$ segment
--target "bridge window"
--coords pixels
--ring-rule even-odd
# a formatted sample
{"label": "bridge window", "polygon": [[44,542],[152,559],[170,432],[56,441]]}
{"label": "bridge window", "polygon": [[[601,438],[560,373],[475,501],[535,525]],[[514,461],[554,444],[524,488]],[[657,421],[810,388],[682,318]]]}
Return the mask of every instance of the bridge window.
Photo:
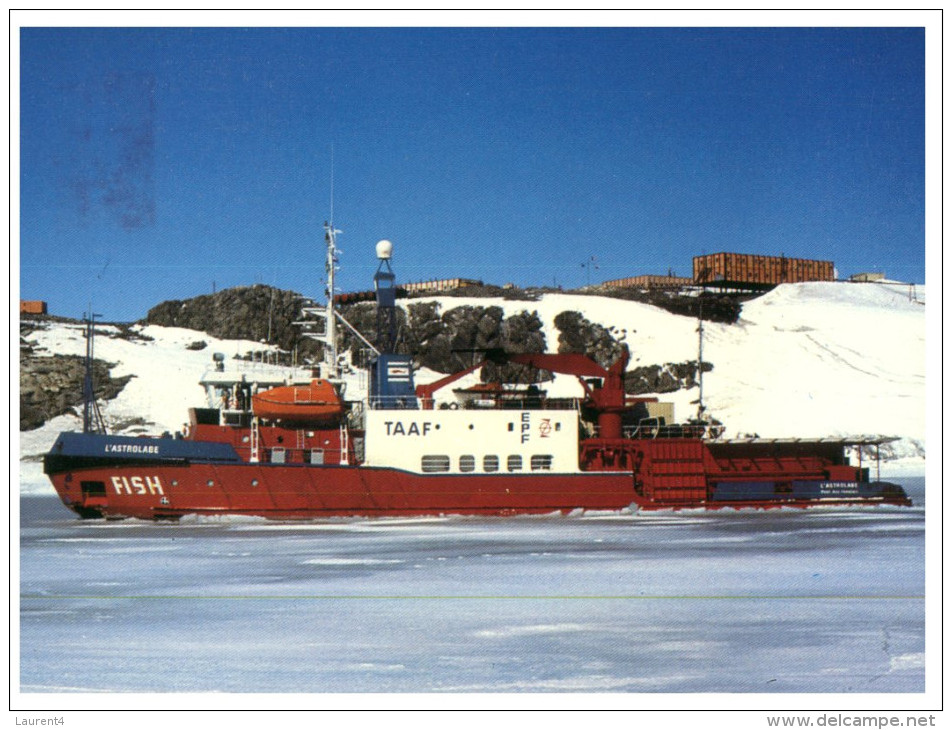
{"label": "bridge window", "polygon": [[471,455],[463,455],[459,457],[459,468],[460,472],[471,472],[475,471],[475,457]]}
{"label": "bridge window", "polygon": [[495,455],[485,455],[483,461],[483,470],[486,472],[495,472],[499,470],[499,457]]}
{"label": "bridge window", "polygon": [[450,468],[450,457],[445,455],[423,455],[421,462],[421,468],[423,473],[428,473],[447,472]]}
{"label": "bridge window", "polygon": [[521,471],[523,467],[521,455],[510,455],[507,459],[507,470],[510,472]]}
{"label": "bridge window", "polygon": [[531,470],[535,471],[542,470],[551,470],[553,457],[552,455],[532,455],[530,462]]}

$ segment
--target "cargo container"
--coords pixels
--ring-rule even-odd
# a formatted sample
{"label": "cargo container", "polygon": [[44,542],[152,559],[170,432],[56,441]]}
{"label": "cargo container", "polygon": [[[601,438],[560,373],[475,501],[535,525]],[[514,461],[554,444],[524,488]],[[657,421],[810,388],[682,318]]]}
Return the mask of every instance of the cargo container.
{"label": "cargo container", "polygon": [[20,305],[20,314],[40,314],[44,315],[47,314],[47,304],[45,301],[27,300],[21,300]]}
{"label": "cargo container", "polygon": [[833,262],[777,256],[767,256],[724,252],[693,257],[693,279],[695,284],[748,288],[763,288],[775,286],[779,284],[818,281],[831,281],[835,279]]}
{"label": "cargo container", "polygon": [[677,288],[685,286],[692,286],[694,282],[691,278],[666,275],[638,275],[640,276],[629,277],[607,281],[602,284],[602,288],[637,288],[644,289]]}

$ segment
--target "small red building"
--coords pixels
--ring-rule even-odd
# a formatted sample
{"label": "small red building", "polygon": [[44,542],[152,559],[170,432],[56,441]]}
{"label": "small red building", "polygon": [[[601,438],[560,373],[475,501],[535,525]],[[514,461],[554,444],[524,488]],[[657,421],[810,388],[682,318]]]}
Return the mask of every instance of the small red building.
{"label": "small red building", "polygon": [[45,301],[31,300],[21,300],[20,305],[20,314],[47,314],[47,304]]}

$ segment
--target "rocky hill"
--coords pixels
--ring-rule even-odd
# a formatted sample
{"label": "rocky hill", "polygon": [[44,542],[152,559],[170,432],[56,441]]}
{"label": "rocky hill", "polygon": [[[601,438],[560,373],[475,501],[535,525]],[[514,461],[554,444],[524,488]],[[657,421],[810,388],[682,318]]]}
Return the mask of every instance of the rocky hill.
{"label": "rocky hill", "polygon": [[[566,310],[557,316],[554,323],[559,332],[557,343],[547,343],[542,321],[532,305],[542,293],[507,291],[509,301],[524,303],[525,310],[506,315],[500,305],[454,304],[451,297],[444,302],[403,300],[397,314],[398,352],[413,355],[415,364],[444,374],[462,370],[481,360],[486,350],[499,349],[509,353],[555,352],[586,354],[607,369],[621,354],[623,346],[607,327],[591,322],[578,311]],[[199,330],[222,339],[249,339],[272,343],[286,351],[297,350],[297,356],[320,359],[321,344],[305,337],[295,322],[301,320],[305,298],[295,292],[259,285],[224,290],[215,294],[163,302],[150,310],[145,321],[150,324]],[[697,368],[694,362],[643,364],[625,380],[630,393],[666,392],[693,386]],[[548,373],[523,366],[490,364],[481,371],[484,382],[539,383],[551,379]],[[372,343],[377,340],[376,306],[367,302],[342,306],[343,316]],[[706,313],[713,318],[735,319],[740,306],[730,300],[712,297]],[[342,348],[350,351],[353,363],[363,365],[367,354],[365,345],[347,329],[341,330]],[[691,312],[679,299],[676,308],[683,309],[686,316]],[[476,298],[484,298],[493,292],[479,292]]]}
{"label": "rocky hill", "polygon": [[[20,416],[20,430],[35,429],[54,417],[72,412],[83,403],[83,384],[85,373],[85,358],[81,356],[50,353],[32,345],[28,337],[35,329],[35,324],[28,320],[21,324],[19,388]],[[110,371],[114,364],[96,358],[93,362],[93,376],[98,398],[108,400],[117,396],[133,376],[111,377]]]}
{"label": "rocky hill", "polygon": [[307,300],[299,293],[262,285],[226,289],[210,295],[202,295],[190,299],[165,301],[149,310],[144,322],[167,327],[178,327],[201,331],[218,338],[251,340],[273,344],[288,352],[296,349],[301,353],[318,353],[318,344],[302,336],[301,329],[291,324],[301,319],[301,311]]}

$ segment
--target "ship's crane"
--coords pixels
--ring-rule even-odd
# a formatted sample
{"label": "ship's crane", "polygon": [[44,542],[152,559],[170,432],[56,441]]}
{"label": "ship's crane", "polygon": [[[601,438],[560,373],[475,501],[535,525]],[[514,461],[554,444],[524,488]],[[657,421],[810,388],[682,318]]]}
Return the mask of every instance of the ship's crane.
{"label": "ship's crane", "polygon": [[[631,407],[624,390],[624,375],[630,356],[627,347],[623,347],[621,355],[607,370],[586,356],[578,353],[553,354],[541,353],[526,353],[506,356],[511,362],[525,364],[536,368],[558,373],[576,376],[585,391],[587,402],[598,414],[598,424],[600,436],[605,439],[615,439],[623,437],[622,414]],[[602,378],[602,387],[593,388],[586,378]]]}
{"label": "ship's crane", "polygon": [[[429,384],[417,386],[416,394],[424,409],[432,409],[434,393],[442,388],[479,369],[489,362],[500,363],[511,362],[557,373],[576,376],[585,391],[587,405],[597,411],[599,431],[602,438],[622,438],[622,414],[632,406],[624,391],[624,373],[630,357],[628,349],[624,347],[618,360],[606,369],[585,355],[577,353],[552,354],[542,353],[530,353],[510,354],[499,349],[487,350],[485,359],[462,371],[451,374]],[[599,378],[603,380],[600,387],[594,387],[588,382],[587,378]]]}
{"label": "ship's crane", "polygon": [[434,406],[434,394],[439,390],[478,370],[491,361],[487,359],[481,361],[467,369],[448,375],[433,382],[423,385],[418,385],[415,390],[415,393],[420,402],[422,410],[432,410]]}

